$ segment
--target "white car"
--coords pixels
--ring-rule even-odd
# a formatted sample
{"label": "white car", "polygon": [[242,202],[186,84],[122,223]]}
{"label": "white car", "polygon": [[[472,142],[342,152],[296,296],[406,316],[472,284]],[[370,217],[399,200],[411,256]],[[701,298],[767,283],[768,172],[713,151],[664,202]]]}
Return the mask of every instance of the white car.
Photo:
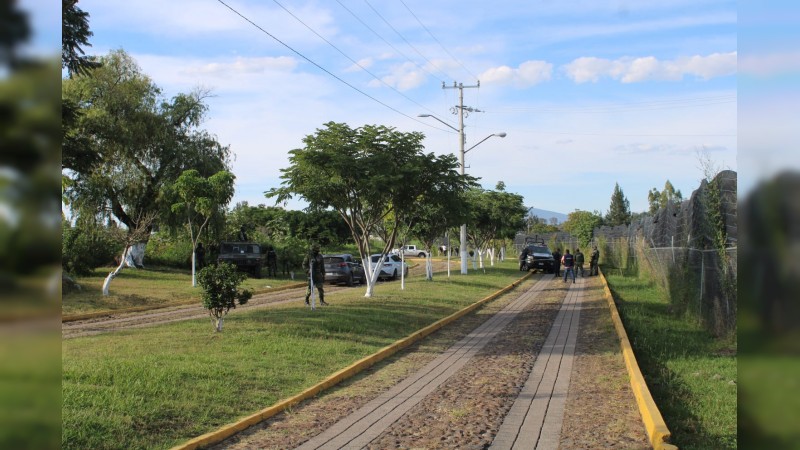
{"label": "white car", "polygon": [[[399,256],[392,254],[386,255],[386,256],[378,276],[379,279],[397,279],[402,272],[404,277],[408,277],[409,266],[403,262]],[[370,268],[374,271],[381,256],[380,254],[374,254],[370,256]]]}

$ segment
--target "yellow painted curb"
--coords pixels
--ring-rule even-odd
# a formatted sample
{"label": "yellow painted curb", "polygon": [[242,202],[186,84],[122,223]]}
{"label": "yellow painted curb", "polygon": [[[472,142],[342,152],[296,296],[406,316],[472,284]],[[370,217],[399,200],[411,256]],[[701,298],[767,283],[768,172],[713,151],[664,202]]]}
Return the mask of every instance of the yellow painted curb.
{"label": "yellow painted curb", "polygon": [[219,429],[205,434],[172,448],[171,450],[192,450],[217,443],[249,427],[265,420],[347,379],[380,361],[405,348],[476,309],[486,303],[495,299],[513,289],[532,276],[532,273],[528,273],[516,281],[502,289],[426,327],[415,332],[376,352],[329,376],[319,383],[292,397],[282,400],[271,406]]}
{"label": "yellow painted curb", "polygon": [[[81,314],[62,315],[62,323],[83,320],[100,317],[129,313],[140,312],[195,304],[199,304],[199,298],[180,302],[149,306],[134,307],[130,308],[113,310],[107,310]],[[259,290],[253,295],[276,292],[295,288],[304,287],[307,283],[294,283],[267,290]]]}
{"label": "yellow painted curb", "polygon": [[651,444],[655,450],[678,450],[677,446],[668,443],[670,432],[647,386],[637,362],[625,329],[617,309],[613,296],[603,273],[599,271],[601,281],[603,285],[604,295],[608,303],[614,325],[618,335],[626,367],[629,374],[631,384],[647,434]]}

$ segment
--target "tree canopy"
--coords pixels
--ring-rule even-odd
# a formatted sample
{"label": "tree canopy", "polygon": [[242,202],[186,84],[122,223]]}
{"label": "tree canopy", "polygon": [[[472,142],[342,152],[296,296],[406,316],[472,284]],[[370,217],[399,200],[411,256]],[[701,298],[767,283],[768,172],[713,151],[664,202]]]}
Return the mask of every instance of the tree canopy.
{"label": "tree canopy", "polygon": [[563,229],[578,238],[580,247],[587,247],[593,238],[593,230],[603,224],[603,219],[598,211],[590,212],[588,211],[576,210],[568,214],[567,221],[564,222]]}
{"label": "tree canopy", "polygon": [[665,207],[670,203],[679,203],[683,201],[683,198],[680,190],[676,190],[669,180],[667,180],[662,191],[660,191],[654,187],[648,193],[649,213],[656,213],[659,209]]}
{"label": "tree canopy", "polygon": [[164,99],[160,88],[141,71],[133,59],[122,50],[117,50],[100,59],[102,65],[62,82],[62,99],[76,105],[77,112],[64,130],[62,167],[71,179],[67,185],[66,196],[77,209],[104,216],[112,216],[130,228],[134,226],[135,218],[154,212],[169,213],[170,207],[159,194],[165,185],[173,182],[185,170],[196,169],[204,178],[227,168],[230,149],[219,144],[214,136],[199,128],[207,109],[204,100],[206,93],[199,91],[178,94],[169,100]]}
{"label": "tree canopy", "polygon": [[629,200],[625,196],[618,183],[615,183],[615,187],[611,197],[610,206],[606,216],[606,224],[611,226],[624,225],[630,223],[631,216]]}
{"label": "tree canopy", "polygon": [[517,232],[525,227],[525,216],[528,210],[524,205],[522,195],[505,192],[503,184],[498,183],[496,190],[471,189],[467,195],[470,212],[470,219],[467,225],[468,238],[478,250],[484,250],[491,241],[497,239],[512,239]]}
{"label": "tree canopy", "polygon": [[[399,227],[413,225],[420,204],[434,192],[463,191],[475,179],[457,174],[457,159],[452,155],[437,156],[424,153],[422,144],[423,134],[418,132],[400,132],[387,126],[367,125],[354,129],[343,123],[330,122],[303,139],[305,147],[290,151],[290,167],[282,169],[282,187],[269,190],[266,195],[282,202],[296,195],[308,201],[311,209],[333,209],[344,219],[358,247],[361,258],[366,260],[372,252],[369,238],[381,225],[387,229],[387,238],[382,253],[386,253],[393,247]],[[367,296],[371,295],[371,281],[368,285]]]}

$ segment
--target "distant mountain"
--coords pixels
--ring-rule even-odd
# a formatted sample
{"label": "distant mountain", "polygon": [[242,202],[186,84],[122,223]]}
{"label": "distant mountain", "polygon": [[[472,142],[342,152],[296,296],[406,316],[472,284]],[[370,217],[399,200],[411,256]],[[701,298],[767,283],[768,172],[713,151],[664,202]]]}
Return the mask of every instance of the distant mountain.
{"label": "distant mountain", "polygon": [[568,219],[566,214],[535,208],[529,208],[528,212],[528,216],[537,216],[546,220],[550,223],[550,218],[556,218],[559,224],[563,223]]}

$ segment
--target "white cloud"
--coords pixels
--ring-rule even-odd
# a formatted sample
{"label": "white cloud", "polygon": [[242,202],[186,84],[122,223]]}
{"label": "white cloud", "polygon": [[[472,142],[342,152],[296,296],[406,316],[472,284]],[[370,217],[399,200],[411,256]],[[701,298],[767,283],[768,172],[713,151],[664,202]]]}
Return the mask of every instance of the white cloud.
{"label": "white cloud", "polygon": [[220,77],[227,77],[233,74],[256,74],[268,72],[287,72],[293,70],[297,65],[297,61],[295,58],[282,56],[283,57],[254,57],[250,58],[240,57],[228,61],[207,63],[203,62],[190,63],[188,67],[182,68],[180,72],[190,76],[197,75],[208,75]]}
{"label": "white cloud", "polygon": [[518,87],[529,87],[547,81],[551,78],[553,68],[552,64],[545,61],[526,61],[517,68],[512,68],[508,66],[502,66],[488,69],[479,77],[483,82],[489,84],[512,85]]}
{"label": "white cloud", "polygon": [[367,57],[369,58],[364,58],[356,62],[356,63],[345,69],[345,72],[349,73],[350,72],[357,72],[364,69],[368,69],[374,65],[375,59]]}
{"label": "white cloud", "polygon": [[381,87],[384,83],[395,88],[400,91],[406,91],[420,86],[425,82],[427,74],[420,69],[417,65],[409,62],[401,65],[394,66],[390,69],[391,73],[381,78],[383,83],[377,80],[372,80],[369,84],[370,87]]}
{"label": "white cloud", "polygon": [[614,60],[591,57],[582,57],[574,60],[561,68],[570,79],[577,83],[596,82],[603,78],[610,78],[626,83],[631,83],[647,81],[680,81],[686,76],[693,76],[707,80],[714,78],[732,75],[737,72],[737,51],[726,53],[716,53],[706,56],[694,56],[662,61],[652,56],[636,58],[626,57]]}

